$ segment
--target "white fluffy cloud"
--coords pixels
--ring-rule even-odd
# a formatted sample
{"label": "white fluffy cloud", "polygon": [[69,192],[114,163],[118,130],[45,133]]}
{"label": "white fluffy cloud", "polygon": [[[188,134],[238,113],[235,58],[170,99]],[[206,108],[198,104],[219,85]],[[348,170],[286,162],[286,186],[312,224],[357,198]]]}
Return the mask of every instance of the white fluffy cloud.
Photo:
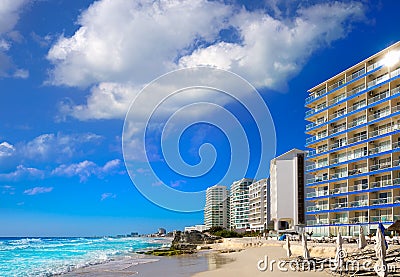
{"label": "white fluffy cloud", "polygon": [[22,69],[18,69],[14,64],[11,58],[7,55],[7,51],[12,47],[12,41],[16,36],[20,35],[13,30],[19,19],[20,14],[24,7],[30,0],[2,0],[0,3],[0,77],[4,77],[27,78],[29,75],[29,71]]}
{"label": "white fluffy cloud", "polygon": [[102,137],[92,133],[85,133],[75,134],[49,133],[41,135],[26,143],[22,143],[19,148],[21,156],[38,161],[42,161],[53,160],[59,162],[72,157],[79,155],[83,145],[86,144],[96,145],[101,141]]}
{"label": "white fluffy cloud", "polygon": [[55,176],[65,176],[69,177],[78,176],[81,182],[87,181],[89,177],[93,176],[97,176],[98,178],[102,178],[106,175],[115,173],[119,169],[121,165],[121,161],[119,159],[115,159],[107,162],[104,166],[100,166],[95,163],[91,161],[86,160],[79,163],[72,164],[68,165],[62,165],[53,170],[51,174]]}
{"label": "white fluffy cloud", "polygon": [[33,187],[35,188],[28,189],[24,191],[24,194],[32,196],[35,195],[39,194],[48,193],[52,191],[53,189],[53,187]]}
{"label": "white fluffy cloud", "polygon": [[15,151],[15,147],[7,142],[3,142],[1,143],[0,144],[0,158],[3,157],[7,157],[12,155]]}
{"label": "white fluffy cloud", "polygon": [[[51,48],[47,57],[53,65],[49,82],[55,85],[62,85],[83,87],[92,86],[86,104],[65,103],[61,106],[63,112],[82,120],[95,119],[123,118],[131,101],[145,84],[162,74],[174,69],[200,65],[210,65],[230,70],[243,76],[257,87],[282,88],[291,77],[298,73],[315,50],[347,35],[352,22],[362,20],[364,16],[364,8],[361,2],[335,2],[310,5],[306,7],[294,3],[295,8],[289,18],[276,17],[278,6],[274,5],[274,16],[260,10],[250,11],[233,5],[215,1],[197,0],[192,1],[178,0],[136,1],[113,0],[102,0],[94,3],[82,13],[78,20],[79,28],[72,37],[61,37]],[[234,30],[238,35],[238,41],[226,41],[220,32],[227,29]]]}
{"label": "white fluffy cloud", "polygon": [[0,180],[13,181],[15,181],[23,179],[27,179],[27,180],[44,178],[45,174],[45,171],[35,168],[31,167],[27,167],[23,165],[18,165],[15,171],[8,173],[1,173],[0,176]]}

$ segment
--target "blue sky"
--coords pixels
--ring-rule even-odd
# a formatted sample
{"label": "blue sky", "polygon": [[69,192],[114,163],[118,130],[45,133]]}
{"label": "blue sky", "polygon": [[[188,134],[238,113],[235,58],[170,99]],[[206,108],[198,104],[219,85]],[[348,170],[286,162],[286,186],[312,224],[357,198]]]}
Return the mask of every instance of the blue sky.
{"label": "blue sky", "polygon": [[[140,193],[127,172],[123,157],[130,157],[129,169],[133,179],[155,188],[156,195],[158,183],[147,178],[149,165],[163,184],[183,192],[197,192],[224,180],[224,185],[242,177],[253,177],[259,168],[258,177],[267,177],[269,169],[265,161],[294,147],[303,149],[305,140],[304,101],[308,89],[346,68],[399,40],[399,32],[395,21],[400,5],[398,1],[246,1],[131,1],[7,0],[0,3],[0,224],[0,236],[69,236],[119,234],[133,231],[152,232],[161,226],[170,230],[204,222],[202,212],[180,212],[159,207]],[[173,98],[158,110],[162,116],[150,123],[144,121],[144,110],[150,106],[158,92],[141,89],[156,78],[173,70],[205,65],[230,71],[241,76],[257,89],[269,109],[275,130],[267,119],[266,132],[244,107],[245,99],[232,99],[224,95],[196,91]],[[165,117],[185,106],[207,100],[218,105],[239,121],[240,128],[217,127],[209,122],[220,119],[222,125],[227,116],[203,107],[190,108],[174,119],[165,140],[174,138],[183,160],[189,168],[203,162],[211,164],[211,168],[199,177],[193,177],[194,171],[177,174],[176,157],[167,164],[160,136]],[[131,103],[140,93],[144,104],[134,109],[135,119],[132,129],[126,128],[137,140],[132,139],[128,149],[122,149],[124,120]],[[240,149],[231,147],[242,130],[248,141]],[[185,121],[193,123],[177,138],[171,135]],[[146,128],[146,138],[135,136]],[[215,84],[223,86],[229,83],[221,79]],[[146,147],[144,153],[139,152],[144,139]],[[185,197],[170,200],[184,203]],[[263,146],[266,151],[260,158],[260,150]],[[226,172],[232,172],[223,179]]]}

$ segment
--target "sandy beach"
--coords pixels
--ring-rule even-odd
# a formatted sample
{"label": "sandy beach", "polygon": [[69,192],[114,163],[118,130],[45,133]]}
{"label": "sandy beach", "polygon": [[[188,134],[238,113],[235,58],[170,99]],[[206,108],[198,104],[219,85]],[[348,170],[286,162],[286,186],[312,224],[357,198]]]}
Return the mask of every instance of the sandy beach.
{"label": "sandy beach", "polygon": [[[196,277],[231,276],[291,276],[295,275],[302,276],[330,276],[330,269],[325,267],[325,271],[318,270],[306,271],[297,270],[289,265],[289,261],[296,261],[297,258],[302,255],[303,248],[300,243],[295,241],[291,242],[291,247],[292,255],[289,260],[286,256],[286,247],[285,242],[264,239],[260,240],[253,238],[234,238],[230,239],[225,239],[220,243],[205,245],[202,247],[212,249],[206,250],[201,250],[194,254],[183,255],[168,257],[158,257],[147,255],[138,255],[98,265],[83,268],[66,274],[66,276],[82,276],[86,277],[107,276],[111,277],[124,276],[164,276],[173,277],[192,276]],[[308,248],[312,258],[332,258],[335,256],[336,246],[334,243],[313,243],[309,242]],[[350,255],[360,253],[356,244],[344,244],[343,249]],[[373,250],[374,245],[369,244],[364,251],[369,251]],[[400,247],[397,246],[390,246],[391,249]]]}

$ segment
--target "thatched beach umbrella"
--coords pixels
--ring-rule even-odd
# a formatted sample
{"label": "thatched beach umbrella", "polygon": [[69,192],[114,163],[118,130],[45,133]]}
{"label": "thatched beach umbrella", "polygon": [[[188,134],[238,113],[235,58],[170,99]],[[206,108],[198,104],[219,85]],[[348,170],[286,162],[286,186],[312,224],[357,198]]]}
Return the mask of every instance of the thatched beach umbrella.
{"label": "thatched beach umbrella", "polygon": [[338,235],[336,241],[337,246],[336,249],[335,261],[336,261],[339,270],[340,269],[341,269],[343,265],[343,258],[345,257],[345,253],[343,250],[342,243],[343,245],[343,240],[341,234],[342,233],[338,233]]}
{"label": "thatched beach umbrella", "polygon": [[364,231],[362,226],[360,226],[359,235],[358,248],[360,249],[364,249],[367,245],[366,239],[365,238]]}
{"label": "thatched beach umbrella", "polygon": [[385,259],[387,246],[384,235],[384,229],[383,225],[379,222],[379,228],[377,229],[376,238],[375,250],[378,261],[375,263],[374,268],[375,271],[379,277],[386,277],[387,275],[387,265]]}
{"label": "thatched beach umbrella", "polygon": [[302,238],[303,254],[303,258],[307,260],[310,259],[310,254],[307,247],[307,238],[305,233],[302,234]]}
{"label": "thatched beach umbrella", "polygon": [[290,243],[289,238],[290,237],[286,236],[286,241],[287,253],[287,257],[290,258],[292,254],[290,247]]}
{"label": "thatched beach umbrella", "polygon": [[389,231],[391,231],[400,232],[400,220],[396,220],[396,222],[395,222],[386,229]]}

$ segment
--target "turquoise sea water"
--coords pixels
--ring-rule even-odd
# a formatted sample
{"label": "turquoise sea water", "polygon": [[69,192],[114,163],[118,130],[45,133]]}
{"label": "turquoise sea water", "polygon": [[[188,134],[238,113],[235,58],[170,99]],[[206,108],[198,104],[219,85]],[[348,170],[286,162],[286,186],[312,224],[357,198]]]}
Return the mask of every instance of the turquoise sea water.
{"label": "turquoise sea water", "polygon": [[87,266],[106,262],[112,259],[116,259],[134,255],[135,251],[140,250],[168,246],[169,242],[165,239],[143,238],[103,238],[0,238],[0,277],[17,276],[51,276],[71,271],[75,269]]}

